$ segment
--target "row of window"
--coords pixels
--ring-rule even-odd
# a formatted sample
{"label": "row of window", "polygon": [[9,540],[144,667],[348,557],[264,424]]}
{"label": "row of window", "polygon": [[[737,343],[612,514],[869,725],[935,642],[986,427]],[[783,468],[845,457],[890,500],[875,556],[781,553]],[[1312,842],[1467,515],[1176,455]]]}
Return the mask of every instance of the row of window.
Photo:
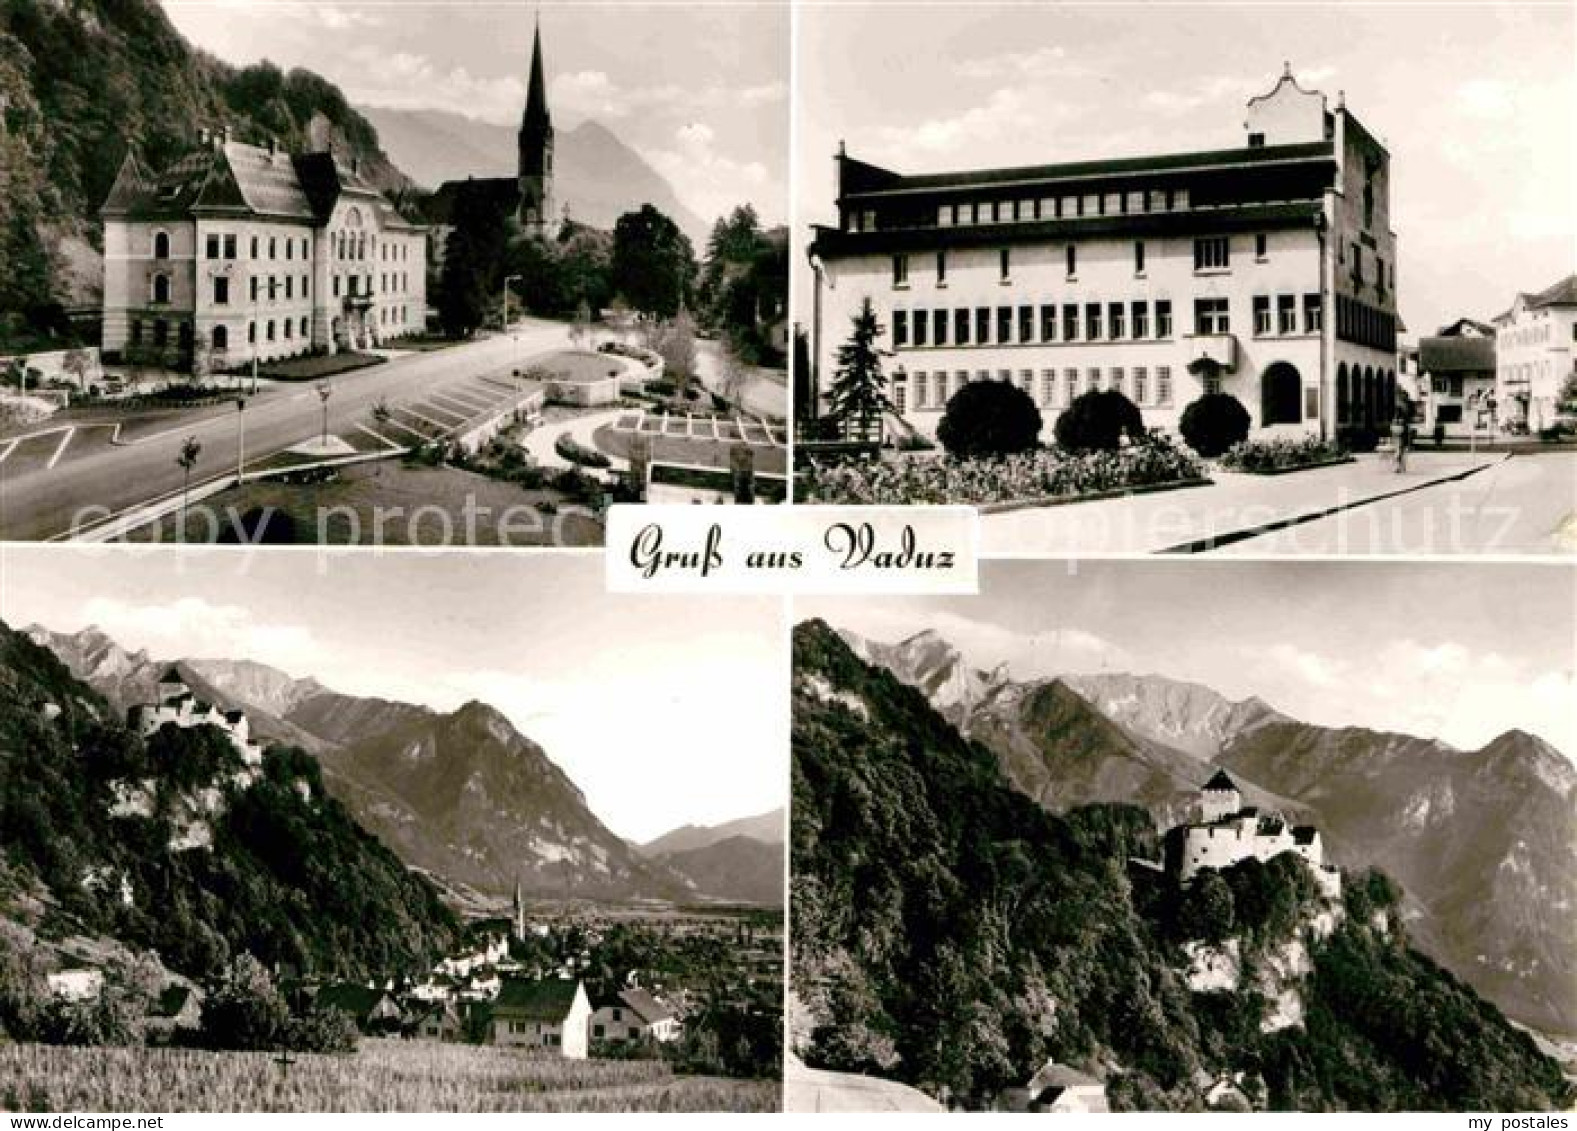
{"label": "row of window", "polygon": [[[295,276],[286,275],[278,278],[271,275],[264,278],[253,275],[249,281],[251,302],[284,300],[289,301],[297,297],[305,299],[310,297],[309,275],[301,274],[297,288]],[[154,275],[151,282],[151,302],[156,305],[168,305],[171,300],[171,277],[161,272]],[[211,280],[212,304],[221,306],[230,304],[230,278],[225,275],[214,275]],[[379,275],[384,294],[392,291],[392,284],[398,283],[400,293],[408,293],[408,275],[404,272],[386,272]],[[347,280],[348,288],[346,293],[351,297],[358,297],[358,276],[349,276]],[[340,297],[341,276],[335,275],[332,280],[334,297]],[[372,275],[364,276],[363,295],[371,295]]]}
{"label": "row of window", "polygon": [[[1037,373],[1030,369],[1019,370],[1016,385],[1029,395],[1040,409],[1067,408],[1080,393],[1104,388],[1121,392],[1141,407],[1170,407],[1173,402],[1172,372],[1170,366],[1159,366],[1152,374],[1148,367],[1134,367],[1131,371],[1117,366],[1104,371],[1097,367],[1084,370],[1074,368],[1063,368],[1060,381],[1057,369],[1046,368]],[[943,409],[950,398],[970,382],[990,380],[993,376],[989,370],[958,370],[950,374],[946,371],[922,372],[895,375],[891,390],[895,407],[900,414],[908,409],[911,391],[914,409]],[[1013,371],[997,370],[996,379],[1010,383],[1014,381]]]}
{"label": "row of window", "polygon": [[[386,242],[380,247],[375,237],[364,233],[353,235],[342,232],[332,238],[337,258],[344,260],[367,260],[370,249],[381,261],[409,261],[409,244]],[[249,244],[250,258],[258,260],[265,249],[269,260],[281,258],[291,260],[299,257],[303,261],[310,259],[309,238],[268,236],[265,244],[258,235],[251,235]],[[209,232],[205,238],[205,258],[209,260],[235,260],[238,252],[238,236],[233,233]],[[156,259],[169,259],[171,255],[171,238],[167,232],[158,231],[154,233],[153,254]]]}
{"label": "row of window", "polygon": [[[1274,334],[1287,335],[1299,333],[1298,296],[1283,294],[1274,296],[1256,295],[1252,300],[1255,336],[1266,336]],[[1317,333],[1323,328],[1323,312],[1321,298],[1318,294],[1304,294],[1302,298],[1302,333]]]}
{"label": "row of window", "polygon": [[[264,340],[271,342],[278,340],[305,340],[310,337],[308,317],[303,316],[298,319],[268,319],[263,325]],[[379,310],[379,323],[385,327],[408,325],[408,312],[406,307],[387,307]],[[158,347],[167,346],[169,338],[169,322],[164,319],[155,319],[151,325],[152,344]],[[228,327],[218,324],[212,331],[211,343],[215,350],[228,349]],[[139,346],[144,343],[144,330],[142,321],[134,319],[130,325],[130,345]],[[247,339],[249,344],[258,341],[258,322],[248,322]],[[181,323],[183,332],[189,332],[187,324]]]}
{"label": "row of window", "polygon": [[[1189,189],[1176,188],[1077,193],[1019,198],[940,203],[937,207],[936,226],[944,228],[982,224],[1022,223],[1046,220],[1186,211],[1189,207]],[[878,216],[875,208],[850,209],[847,218],[847,229],[852,232],[878,230]]]}
{"label": "row of window", "polygon": [[1396,316],[1346,296],[1338,295],[1336,299],[1336,337],[1340,340],[1366,346],[1393,354],[1396,350]]}
{"label": "row of window", "polygon": [[[1547,343],[1553,339],[1553,324],[1547,320],[1537,325],[1500,329],[1497,335],[1497,343],[1510,347],[1517,347]],[[1577,321],[1571,326],[1573,342],[1577,342]]]}
{"label": "row of window", "polygon": [[[1195,273],[1214,273],[1230,270],[1231,241],[1228,236],[1197,237],[1193,243],[1193,260]],[[893,286],[901,288],[909,286],[910,258],[908,253],[895,253],[891,260]],[[1146,274],[1147,252],[1146,241],[1137,240],[1132,243],[1134,275],[1142,277]],[[1070,243],[1065,246],[1065,275],[1071,279],[1078,275],[1078,244]],[[1012,257],[1010,248],[1000,248],[998,254],[1000,282],[1011,282]],[[944,249],[935,253],[935,282],[939,285],[947,284],[948,252]],[[1265,263],[1268,259],[1268,238],[1266,234],[1255,234],[1255,260]]]}
{"label": "row of window", "polygon": [[[1046,304],[925,310],[894,310],[890,338],[895,349],[976,345],[1047,344],[1062,342],[1135,341],[1168,339],[1174,332],[1171,300],[1138,300],[1129,302]],[[1254,297],[1255,334],[1299,333],[1297,296],[1275,296],[1275,320],[1271,315],[1271,296]],[[1230,332],[1230,307],[1225,296],[1194,299],[1194,334],[1225,334]],[[1323,326],[1322,298],[1317,294],[1302,295],[1302,333],[1317,333]]]}

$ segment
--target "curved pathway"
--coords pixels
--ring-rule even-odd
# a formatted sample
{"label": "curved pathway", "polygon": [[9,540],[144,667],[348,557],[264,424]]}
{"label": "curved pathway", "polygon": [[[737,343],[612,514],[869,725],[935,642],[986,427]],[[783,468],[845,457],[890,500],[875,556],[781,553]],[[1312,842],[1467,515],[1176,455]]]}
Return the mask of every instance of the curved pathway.
{"label": "curved pathway", "polygon": [[[578,443],[587,448],[596,448],[591,437],[596,430],[635,410],[625,408],[586,414],[563,420],[543,423],[524,436],[520,442],[523,449],[541,466],[551,468],[581,467],[559,455],[553,446],[557,437],[567,432]],[[604,451],[611,463],[611,470],[622,471],[629,469],[628,460]],[[586,472],[598,470],[582,467]]]}

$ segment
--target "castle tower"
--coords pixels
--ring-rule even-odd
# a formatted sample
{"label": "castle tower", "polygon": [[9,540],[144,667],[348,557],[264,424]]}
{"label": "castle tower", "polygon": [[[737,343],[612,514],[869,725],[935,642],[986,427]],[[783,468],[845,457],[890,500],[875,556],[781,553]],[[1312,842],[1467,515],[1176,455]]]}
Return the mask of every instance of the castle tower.
{"label": "castle tower", "polygon": [[1241,791],[1234,781],[1224,770],[1220,770],[1202,787],[1200,798],[1201,822],[1209,823],[1238,812],[1242,807]]}
{"label": "castle tower", "polygon": [[520,194],[517,218],[526,234],[544,238],[551,234],[552,216],[552,169],[554,133],[547,105],[539,23],[535,30],[527,100],[518,137],[518,179]]}
{"label": "castle tower", "polygon": [[189,689],[178,669],[174,666],[170,666],[160,675],[157,686],[157,696],[160,703],[175,699],[188,694]]}

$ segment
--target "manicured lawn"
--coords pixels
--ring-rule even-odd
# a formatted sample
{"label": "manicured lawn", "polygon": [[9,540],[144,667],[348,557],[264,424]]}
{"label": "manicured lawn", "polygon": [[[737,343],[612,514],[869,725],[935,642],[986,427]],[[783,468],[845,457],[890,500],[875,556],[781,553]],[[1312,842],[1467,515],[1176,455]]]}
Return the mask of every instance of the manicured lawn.
{"label": "manicured lawn", "polygon": [[[573,507],[562,493],[551,489],[528,489],[454,468],[411,466],[391,460],[344,467],[335,481],[316,484],[248,483],[191,506],[186,517],[185,538],[190,542],[235,541],[234,519],[258,507],[287,516],[297,542],[343,545],[503,546],[540,545],[592,546],[602,544],[603,525],[582,509]],[[156,525],[131,533],[132,541],[175,541],[179,517],[173,513]],[[536,504],[551,503],[561,514],[543,514]]]}
{"label": "manicured lawn", "polygon": [[553,374],[557,379],[571,383],[587,383],[603,380],[623,372],[623,364],[616,359],[592,351],[572,350],[559,350],[533,360],[532,367],[543,369]]}
{"label": "manicured lawn", "polygon": [[[644,426],[660,419],[648,417],[643,423],[643,433],[649,438],[652,460],[728,469],[731,465],[729,452],[733,444],[721,441],[655,434],[655,429],[647,430]],[[595,446],[604,452],[628,459],[632,440],[635,434],[606,425],[592,433]],[[767,448],[753,445],[756,471],[772,474],[783,474],[786,469],[786,451],[778,447]]]}
{"label": "manicured lawn", "polygon": [[259,375],[273,379],[291,381],[310,381],[383,363],[384,359],[375,355],[352,352],[342,352],[332,355],[310,356],[259,365]]}

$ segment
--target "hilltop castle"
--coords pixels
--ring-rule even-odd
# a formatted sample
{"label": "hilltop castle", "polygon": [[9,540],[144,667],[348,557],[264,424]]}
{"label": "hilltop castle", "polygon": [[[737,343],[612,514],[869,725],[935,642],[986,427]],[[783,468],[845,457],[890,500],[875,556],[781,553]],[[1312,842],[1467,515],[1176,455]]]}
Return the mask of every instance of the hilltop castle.
{"label": "hilltop castle", "polygon": [[128,726],[146,739],[167,724],[185,729],[211,725],[225,733],[246,764],[252,766],[261,765],[263,747],[250,739],[248,718],[241,710],[223,711],[211,704],[197,699],[176,668],[172,666],[161,675],[157,687],[157,703],[135,705],[128,711]]}
{"label": "hilltop castle", "polygon": [[1293,852],[1305,860],[1326,898],[1337,899],[1341,892],[1340,870],[1323,860],[1324,846],[1319,830],[1311,826],[1290,826],[1282,814],[1262,813],[1258,808],[1244,805],[1240,788],[1226,771],[1220,770],[1200,789],[1198,821],[1181,826],[1181,856],[1178,867],[1178,880],[1187,884],[1204,868],[1224,869],[1249,858],[1267,861],[1284,852]]}

